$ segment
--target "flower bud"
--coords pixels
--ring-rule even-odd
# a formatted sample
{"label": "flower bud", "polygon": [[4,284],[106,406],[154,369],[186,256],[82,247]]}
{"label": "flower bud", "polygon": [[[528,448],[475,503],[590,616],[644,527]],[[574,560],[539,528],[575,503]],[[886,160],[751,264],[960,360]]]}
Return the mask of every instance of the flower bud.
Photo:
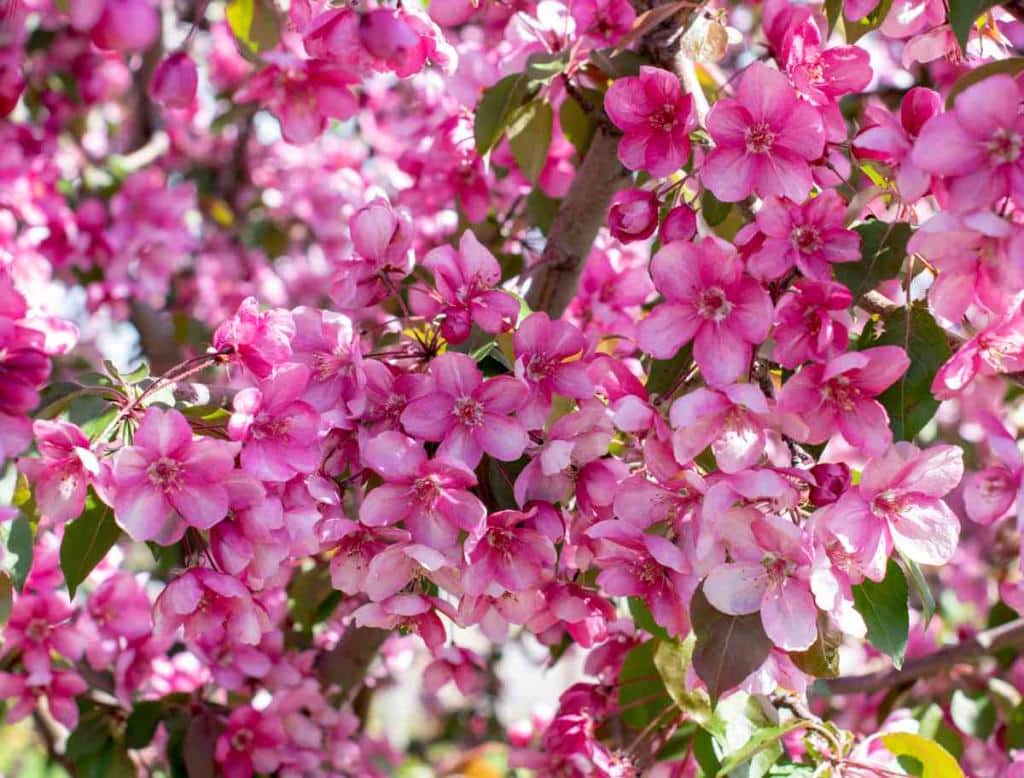
{"label": "flower bud", "polygon": [[640,189],[628,189],[617,194],[608,213],[608,223],[612,236],[625,243],[647,239],[653,234],[658,225],[658,200],[653,192]]}
{"label": "flower bud", "polygon": [[198,74],[196,65],[186,52],[179,51],[168,56],[157,66],[150,84],[150,93],[153,99],[167,108],[181,109],[190,106],[195,98],[198,85]]}
{"label": "flower bud", "polygon": [[816,484],[811,487],[810,500],[813,505],[820,507],[834,503],[849,488],[851,481],[850,467],[843,463],[817,464],[809,470]]}
{"label": "flower bud", "polygon": [[667,243],[675,241],[688,241],[696,235],[696,215],[691,207],[684,205],[680,205],[670,210],[660,228],[659,234],[662,242]]}
{"label": "flower bud", "polygon": [[154,41],[159,32],[160,18],[154,6],[147,0],[107,0],[101,16],[91,31],[91,41],[101,49],[124,51],[131,51],[144,49]]}

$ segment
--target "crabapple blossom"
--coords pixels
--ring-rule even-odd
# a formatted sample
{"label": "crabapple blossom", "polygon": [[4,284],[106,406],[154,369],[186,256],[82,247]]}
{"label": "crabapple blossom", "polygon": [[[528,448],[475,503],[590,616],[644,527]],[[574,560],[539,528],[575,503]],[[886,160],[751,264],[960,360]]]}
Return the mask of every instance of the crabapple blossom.
{"label": "crabapple blossom", "polygon": [[189,526],[208,529],[223,519],[228,511],[228,491],[222,483],[234,468],[234,460],[239,448],[239,444],[207,438],[195,438],[187,419],[179,411],[149,407],[134,437],[134,445],[120,449],[114,462],[112,475],[114,492],[113,503],[115,518],[130,536],[139,540],[152,540],[165,545],[178,541]]}
{"label": "crabapple blossom", "polygon": [[640,189],[630,189],[619,192],[614,198],[608,214],[609,229],[613,237],[624,243],[646,239],[653,235],[658,226],[658,212],[659,204],[656,195],[652,192]]}
{"label": "crabapple blossom", "polygon": [[594,389],[587,373],[587,364],[579,358],[586,349],[585,339],[576,327],[566,322],[552,320],[545,312],[530,314],[519,326],[514,336],[514,345],[516,354],[515,375],[530,387],[531,392],[528,400],[516,413],[529,430],[542,427],[549,412],[554,395],[580,400],[588,398]]}
{"label": "crabapple blossom", "polygon": [[617,79],[605,95],[605,108],[612,123],[624,133],[618,147],[619,160],[630,170],[645,170],[654,176],[665,176],[682,167],[690,156],[689,133],[697,126],[692,97],[684,93],[678,78],[668,71],[659,68],[642,66],[638,75]]}
{"label": "crabapple blossom", "polygon": [[166,107],[176,109],[186,108],[191,105],[195,98],[198,86],[198,73],[195,63],[186,52],[179,51],[170,55],[159,64],[154,72],[150,87],[153,98]]}
{"label": "crabapple blossom", "polygon": [[496,590],[519,591],[539,588],[547,571],[555,565],[556,553],[553,543],[541,533],[523,524],[529,524],[530,516],[516,511],[501,511],[488,517],[485,527],[472,534],[467,541],[465,550],[468,566],[462,582],[467,593],[476,596]]}
{"label": "crabapple blossom", "polygon": [[696,244],[676,242],[663,247],[652,260],[651,271],[656,286],[666,299],[640,325],[638,341],[641,348],[659,359],[670,358],[681,347],[692,340],[695,358],[710,384],[719,385],[733,382],[749,364],[753,344],[764,340],[771,323],[771,299],[756,281],[745,274],[743,264],[732,246],[719,239],[709,237]]}
{"label": "crabapple blossom", "polygon": [[719,390],[700,388],[674,402],[670,411],[670,421],[675,431],[672,438],[674,455],[680,463],[688,463],[710,445],[718,465],[725,473],[734,473],[745,469],[756,463],[763,453],[765,445],[765,430],[769,408],[767,401],[760,389],[750,384],[723,385]]}
{"label": "crabapple blossom", "polygon": [[267,627],[268,619],[265,610],[254,601],[248,589],[234,577],[206,568],[191,568],[181,576],[171,581],[159,596],[154,606],[154,629],[159,634],[169,634],[184,626],[185,640],[194,640],[202,636],[211,639],[230,640],[252,645],[258,644]]}
{"label": "crabapple blossom", "polygon": [[62,523],[80,515],[83,511],[90,477],[99,475],[100,467],[89,440],[76,425],[61,421],[36,420],[33,424],[33,431],[41,457],[21,459],[19,468],[34,486],[35,501],[41,512],[57,523]]}

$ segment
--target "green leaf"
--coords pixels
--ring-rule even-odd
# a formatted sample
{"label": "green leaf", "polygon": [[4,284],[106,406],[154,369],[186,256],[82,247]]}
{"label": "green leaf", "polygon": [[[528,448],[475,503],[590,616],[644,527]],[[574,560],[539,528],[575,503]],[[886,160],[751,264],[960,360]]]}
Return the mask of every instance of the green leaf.
{"label": "green leaf", "polygon": [[651,365],[645,387],[650,394],[662,395],[671,390],[680,380],[683,376],[684,372],[689,370],[693,361],[692,342],[682,347],[672,358],[664,360],[654,360]]}
{"label": "green leaf", "polygon": [[[550,230],[562,200],[549,197],[539,187],[535,187],[528,196],[526,202],[527,216],[531,224],[547,235]],[[518,263],[520,268],[513,276],[521,272],[522,262],[521,256]],[[508,279],[503,272],[503,281]]]}
{"label": "green leaf", "polygon": [[910,365],[905,374],[879,396],[878,400],[887,411],[895,440],[912,440],[934,416],[939,404],[931,392],[931,386],[937,372],[952,354],[946,333],[935,321],[923,303],[914,303],[909,308],[902,308],[881,320],[883,330],[880,336],[870,338],[865,345],[869,347],[895,345],[905,349],[910,359]]}
{"label": "green leaf", "polygon": [[722,223],[729,215],[733,207],[733,203],[726,203],[718,200],[710,190],[706,190],[701,198],[701,205],[700,212],[709,227],[715,227]]}
{"label": "green leaf", "polygon": [[919,735],[905,732],[895,732],[880,736],[882,742],[891,753],[897,756],[908,756],[917,760],[923,767],[922,778],[964,778],[964,774],[953,757],[938,744]]}
{"label": "green leaf", "polygon": [[102,751],[111,737],[111,722],[108,716],[102,711],[93,708],[84,711],[80,714],[78,725],[71,733],[66,743],[64,753],[69,760],[76,764],[82,761],[87,757],[98,753]]}
{"label": "green leaf", "polygon": [[887,223],[877,220],[872,220],[853,228],[861,237],[861,258],[860,262],[839,263],[834,266],[836,276],[839,281],[849,287],[855,299],[876,288],[881,281],[897,277],[900,273],[904,260],[907,255],[907,244],[911,236],[911,229],[909,224],[902,222]]}
{"label": "green leaf", "polygon": [[106,555],[120,537],[121,531],[114,519],[112,509],[90,492],[86,499],[86,506],[81,516],[67,525],[60,547],[60,563],[70,595],[73,599],[78,587]]}
{"label": "green leaf", "polygon": [[0,627],[6,624],[10,617],[13,605],[13,584],[10,577],[7,573],[0,573]]}
{"label": "green leaf", "polygon": [[693,755],[704,776],[715,776],[721,767],[721,763],[715,749],[715,742],[713,736],[706,730],[702,728],[696,732],[693,742]]}
{"label": "green leaf", "polygon": [[985,741],[992,733],[996,724],[996,710],[991,698],[984,692],[976,692],[968,693],[958,689],[953,693],[950,704],[950,715],[958,729],[963,733]]}
{"label": "green leaf", "polygon": [[[945,715],[942,707],[935,703],[931,703],[917,716],[920,725],[917,733],[928,739],[933,740],[941,745],[955,757],[959,758],[963,751],[963,743],[956,731],[945,723]],[[1007,748],[1015,747],[1007,744]]]}
{"label": "green leaf", "polygon": [[1003,74],[1014,76],[1024,71],[1024,57],[1012,57],[1007,59],[999,60],[985,64],[968,71],[958,79],[951,88],[946,99],[946,109],[951,110],[954,106],[956,97],[968,88],[994,75]]}
{"label": "green leaf", "polygon": [[542,101],[535,101],[528,104],[523,110],[510,124],[507,131],[510,145],[515,160],[521,171],[530,181],[535,183],[546,162],[551,141],[553,124],[553,112],[550,104]]}
{"label": "green leaf", "polygon": [[870,14],[855,22],[844,20],[844,27],[847,43],[853,44],[860,38],[879,27],[884,20],[892,6],[892,0],[882,0]]}
{"label": "green leaf", "polygon": [[580,159],[584,157],[596,130],[596,124],[579,103],[572,96],[567,96],[560,107],[559,114],[560,127],[563,134],[575,148]]}
{"label": "green leaf", "polygon": [[686,640],[662,640],[654,652],[654,664],[670,696],[679,708],[692,720],[700,724],[707,722],[713,714],[709,697],[706,691],[702,689],[688,690],[686,683],[686,676],[692,664],[692,656],[695,644],[695,636],[691,633]]}
{"label": "green leaf", "polygon": [[125,744],[128,748],[137,749],[146,747],[153,740],[157,727],[164,715],[164,703],[162,699],[140,701],[136,703],[127,719],[125,729]]}
{"label": "green leaf", "polygon": [[926,630],[936,610],[935,601],[929,584],[919,564],[900,553],[900,560],[905,571],[922,607],[925,619],[924,626]]}
{"label": "green leaf", "polygon": [[825,7],[827,22],[827,37],[830,37],[836,26],[840,18],[842,9],[842,0],[826,0]]}
{"label": "green leaf", "polygon": [[808,650],[797,652],[790,652],[789,657],[797,667],[805,672],[818,678],[834,678],[839,676],[839,647],[842,643],[843,633],[832,624],[827,612],[818,611],[818,634],[814,644]]}
{"label": "green leaf", "polygon": [[628,597],[628,606],[632,617],[636,626],[657,638],[664,640],[671,640],[666,630],[655,622],[654,618],[649,608],[644,600],[639,597]]}
{"label": "green leaf", "polygon": [[868,639],[875,648],[891,657],[897,669],[901,667],[907,643],[909,628],[908,592],[907,582],[903,572],[895,561],[889,560],[885,578],[879,583],[866,579],[861,583],[852,587],[855,607],[866,623]]}
{"label": "green leaf", "polygon": [[16,518],[0,523],[0,572],[6,573],[15,589],[20,592],[23,588],[32,565],[33,557],[34,534],[30,520],[24,513],[20,513]]}
{"label": "green leaf", "polygon": [[659,641],[650,640],[633,647],[626,656],[619,674],[618,701],[622,722],[633,729],[642,729],[668,708],[675,704],[667,692],[654,663],[654,653]]}
{"label": "green leaf", "polygon": [[242,54],[251,58],[276,47],[280,39],[279,23],[273,3],[269,0],[230,0],[226,9],[226,19]]}
{"label": "green leaf", "polygon": [[966,50],[969,34],[977,19],[990,8],[999,4],[996,0],[948,0],[949,15],[949,21],[962,50]]}
{"label": "green leaf", "polygon": [[747,742],[737,750],[730,754],[722,763],[716,775],[721,776],[727,776],[735,769],[754,758],[758,753],[777,745],[782,737],[793,730],[806,726],[806,722],[801,719],[793,718],[777,726],[767,727],[756,730]]}
{"label": "green leaf", "polygon": [[501,139],[509,123],[526,97],[528,80],[525,74],[519,73],[507,76],[485,90],[477,106],[474,124],[474,134],[476,149],[481,156],[492,150]]}
{"label": "green leaf", "polygon": [[548,84],[556,77],[564,72],[569,61],[570,52],[567,48],[559,52],[551,53],[544,52],[531,54],[527,59],[525,74],[528,80],[528,86],[530,90],[538,89]]}
{"label": "green leaf", "polygon": [[763,664],[770,654],[772,644],[764,631],[759,612],[738,617],[721,613],[708,602],[701,587],[695,592],[690,605],[690,619],[696,638],[693,656],[693,666],[698,675],[706,684],[712,703],[716,702],[722,693],[736,686]]}

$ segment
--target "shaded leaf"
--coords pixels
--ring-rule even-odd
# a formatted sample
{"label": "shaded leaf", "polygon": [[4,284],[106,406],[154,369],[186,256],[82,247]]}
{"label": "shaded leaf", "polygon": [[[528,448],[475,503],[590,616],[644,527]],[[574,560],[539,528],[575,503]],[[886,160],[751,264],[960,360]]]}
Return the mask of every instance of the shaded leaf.
{"label": "shaded leaf", "polygon": [[276,11],[270,0],[230,0],[225,11],[226,19],[242,54],[251,58],[275,47],[281,38]]}
{"label": "shaded leaf", "polygon": [[690,620],[697,639],[693,654],[693,664],[698,676],[705,682],[713,704],[726,691],[738,685],[755,670],[760,667],[770,654],[772,644],[764,631],[759,613],[737,616],[721,613],[708,602],[701,587],[695,592],[690,605]]}
{"label": "shaded leaf", "polygon": [[686,676],[692,664],[692,657],[696,637],[691,633],[686,640],[666,640],[659,642],[654,654],[654,664],[671,698],[681,710],[687,714],[689,718],[700,724],[709,720],[713,713],[707,692],[703,689],[688,690],[686,683]]}
{"label": "shaded leaf", "polygon": [[706,190],[701,198],[701,203],[700,212],[704,220],[709,227],[714,227],[724,222],[732,210],[733,204],[719,201],[710,190]]}
{"label": "shaded leaf", "polygon": [[641,597],[628,597],[628,606],[635,625],[653,636],[663,640],[671,640],[666,630],[655,622],[654,618],[649,608],[646,603]]}
{"label": "shaded leaf", "polygon": [[985,741],[993,732],[996,722],[996,711],[992,699],[984,692],[976,692],[968,693],[958,689],[953,693],[950,703],[950,715],[958,729],[963,733]]}
{"label": "shaded leaf", "polygon": [[861,260],[857,262],[839,263],[834,266],[836,278],[850,289],[855,299],[876,288],[880,282],[897,277],[900,273],[904,260],[907,255],[907,244],[911,236],[911,229],[909,224],[902,222],[887,223],[877,220],[872,220],[853,228],[861,236]]}
{"label": "shaded leaf", "polygon": [[778,745],[781,738],[788,733],[805,726],[806,722],[801,719],[794,718],[776,726],[763,728],[756,730],[747,742],[741,747],[729,755],[722,763],[716,775],[721,776],[728,775],[734,770],[752,759],[761,752]]}
{"label": "shaded leaf", "polygon": [[546,162],[551,141],[553,124],[553,112],[550,104],[542,101],[534,101],[527,105],[523,110],[510,124],[507,131],[510,146],[517,164],[524,175],[532,182],[536,181]]}
{"label": "shaded leaf", "polygon": [[878,28],[884,20],[892,6],[892,0],[882,0],[874,10],[863,18],[855,22],[844,19],[844,29],[847,42],[852,44],[868,33]]}
{"label": "shaded leaf", "polygon": [[[539,229],[546,235],[550,230],[562,200],[549,197],[539,187],[535,187],[528,196],[526,202],[527,216],[531,224]],[[503,280],[507,280],[508,278],[521,272],[523,263],[521,255],[516,255],[517,263],[515,272],[506,274],[503,266]]]}
{"label": "shaded leaf", "polygon": [[949,18],[950,25],[963,51],[966,47],[970,32],[978,18],[990,8],[999,4],[994,0],[948,0]]}
{"label": "shaded leaf", "polygon": [[622,722],[633,729],[641,729],[646,726],[665,710],[673,705],[673,701],[666,690],[654,662],[654,653],[659,641],[650,640],[633,647],[626,656],[619,674],[618,701]]}
{"label": "shaded leaf", "polygon": [[789,656],[792,662],[802,671],[819,678],[834,678],[839,676],[839,647],[842,643],[843,633],[832,624],[829,615],[819,610],[818,617],[818,634],[814,644],[808,650],[797,652],[790,652]]}
{"label": "shaded leaf", "polygon": [[706,730],[702,728],[696,732],[693,742],[693,755],[704,776],[715,776],[721,767],[721,763],[715,749],[715,742],[713,736]]}
{"label": "shaded leaf", "polygon": [[883,329],[881,335],[868,341],[867,346],[895,345],[905,349],[910,359],[910,365],[904,375],[877,398],[887,411],[895,440],[912,440],[934,416],[940,404],[930,390],[937,371],[952,355],[946,333],[936,322],[923,303],[914,303],[909,309],[903,308],[882,319]]}
{"label": "shaded leaf", "polygon": [[149,745],[164,714],[164,700],[156,700],[144,700],[136,703],[127,719],[125,729],[125,744],[128,748],[137,749],[143,748]]}
{"label": "shaded leaf", "polygon": [[906,557],[900,552],[900,560],[924,612],[924,627],[927,628],[935,612],[936,607],[930,586],[920,566],[917,562]]}
{"label": "shaded leaf", "polygon": [[825,7],[827,22],[827,37],[830,37],[840,18],[842,9],[842,0],[826,0]]}
{"label": "shaded leaf", "polygon": [[650,368],[645,386],[649,394],[662,395],[671,390],[691,367],[693,362],[692,342],[683,346],[672,358],[663,360],[653,360]]}
{"label": "shaded leaf", "polygon": [[0,627],[6,624],[10,617],[13,605],[13,583],[7,573],[0,573]]}
{"label": "shaded leaf", "polygon": [[868,639],[874,647],[892,658],[897,669],[902,666],[909,630],[908,590],[906,578],[896,562],[890,559],[885,577],[880,583],[867,579],[852,587],[855,607],[866,623]]}
{"label": "shaded leaf", "polygon": [[[584,157],[596,130],[597,125],[575,98],[567,96],[559,109],[559,122],[561,130],[566,139],[573,145],[581,159]],[[600,95],[596,95],[599,100]]]}
{"label": "shaded leaf", "polygon": [[20,592],[23,588],[31,568],[33,559],[34,534],[30,520],[25,514],[21,513],[13,519],[0,522],[0,572],[6,573],[15,589]]}
{"label": "shaded leaf", "polygon": [[527,94],[527,77],[522,72],[505,77],[485,90],[477,106],[474,123],[474,136],[476,148],[481,155],[487,153],[497,145],[516,111],[523,102]]}
{"label": "shaded leaf", "polygon": [[183,757],[189,778],[215,778],[218,774],[215,758],[215,747],[222,725],[217,715],[207,711],[203,711],[193,716],[189,722],[183,741]]}
{"label": "shaded leaf", "polygon": [[69,523],[65,529],[60,549],[60,563],[70,595],[73,598],[78,587],[107,554],[120,537],[121,531],[114,519],[113,510],[90,492],[86,499],[85,509],[80,517]]}

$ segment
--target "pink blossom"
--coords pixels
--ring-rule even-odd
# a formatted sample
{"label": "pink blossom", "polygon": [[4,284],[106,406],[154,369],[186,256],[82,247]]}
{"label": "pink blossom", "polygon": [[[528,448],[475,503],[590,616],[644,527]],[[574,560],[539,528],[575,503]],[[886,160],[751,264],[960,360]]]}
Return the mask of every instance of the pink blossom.
{"label": "pink blossom", "polygon": [[699,388],[677,399],[671,406],[670,419],[675,431],[672,438],[675,458],[682,464],[689,463],[710,445],[718,465],[724,473],[734,473],[752,466],[762,455],[766,444],[765,429],[768,425],[769,406],[761,390],[750,384],[732,384],[716,389]]}
{"label": "pink blossom", "polygon": [[90,441],[76,425],[62,421],[40,420],[33,421],[32,429],[40,455],[38,459],[21,459],[19,467],[33,485],[33,496],[41,512],[59,524],[77,517],[83,512],[90,476],[99,475],[99,463],[92,451]]}
{"label": "pink blossom", "polygon": [[510,416],[522,406],[529,394],[525,382],[510,376],[499,376],[485,380],[471,358],[455,352],[447,352],[431,361],[430,372],[433,382],[432,390],[409,403],[401,416],[401,423],[408,433],[428,441],[442,441],[437,455],[458,460],[474,469],[485,453],[498,460],[511,461],[520,457],[529,441],[522,423]]}
{"label": "pink blossom", "polygon": [[441,550],[452,548],[461,529],[472,534],[478,532],[486,520],[486,508],[468,489],[477,483],[473,472],[461,462],[442,458],[429,460],[421,445],[400,433],[390,431],[369,440],[363,447],[363,459],[385,482],[367,493],[359,510],[360,521],[370,527],[388,526],[403,520],[416,542]]}
{"label": "pink blossom", "polygon": [[1019,501],[1024,471],[1024,461],[1015,439],[995,416],[988,412],[980,414],[978,421],[986,433],[986,444],[993,456],[994,462],[981,470],[970,473],[965,477],[963,490],[964,506],[968,517],[979,524],[990,525],[1015,508],[1019,518],[1024,504]]}
{"label": "pink blossom", "polygon": [[611,596],[638,596],[648,603],[655,621],[673,636],[684,636],[689,629],[688,604],[695,587],[690,565],[680,548],[666,538],[644,532],[635,526],[622,521],[608,520],[594,525],[585,533],[599,545],[594,556],[601,566],[596,582]]}
{"label": "pink blossom", "polygon": [[365,392],[366,376],[362,369],[362,355],[361,342],[351,319],[345,315],[306,307],[298,307],[292,313],[295,326],[295,334],[292,344],[294,360],[303,363],[309,370],[309,380],[302,399],[322,414],[336,409],[342,403],[342,409],[355,417],[363,413],[366,400]]}
{"label": "pink blossom", "polygon": [[235,316],[219,326],[212,339],[212,345],[218,351],[230,350],[245,367],[258,377],[263,378],[269,376],[274,367],[285,362],[291,356],[291,341],[295,334],[295,327],[291,314],[287,311],[277,309],[261,312],[256,298],[248,297],[241,303]]}
{"label": "pink blossom", "polygon": [[612,236],[623,243],[644,240],[653,235],[658,226],[659,210],[658,198],[654,192],[642,189],[627,189],[619,191],[614,197],[608,213],[608,225]]}
{"label": "pink blossom", "polygon": [[[828,507],[828,523],[832,531],[846,540],[851,547],[865,547],[864,537],[877,539],[868,542],[868,556],[881,555],[883,563],[864,572],[879,580],[884,572],[884,558],[893,547],[909,558],[921,564],[940,565],[949,561],[957,547],[961,523],[941,498],[957,486],[963,474],[962,452],[957,446],[937,445],[923,451],[906,442],[899,442],[881,456],[870,460],[864,468],[858,486],[848,491],[833,505]],[[872,553],[872,545],[880,550]]]}
{"label": "pink blossom", "polygon": [[22,719],[29,715],[38,707],[40,698],[46,698],[47,707],[53,718],[65,727],[73,731],[77,726],[79,719],[79,710],[74,698],[87,692],[88,685],[77,672],[70,670],[56,670],[48,679],[34,683],[24,676],[0,671],[0,699],[15,699],[7,712],[6,719],[7,723],[13,723]]}
{"label": "pink blossom", "polygon": [[734,544],[731,555],[732,561],[715,567],[707,576],[703,585],[704,594],[715,608],[727,614],[738,615],[760,612],[765,631],[775,645],[788,651],[807,650],[817,638],[817,611],[809,582],[811,557],[809,543],[801,529],[787,519],[771,514],[762,514],[750,525],[753,544]]}
{"label": "pink blossom", "polygon": [[178,411],[149,407],[134,437],[134,445],[119,450],[113,465],[114,511],[117,522],[135,540],[152,540],[167,545],[180,540],[187,526],[208,529],[223,519],[228,510],[228,493],[222,482],[233,469],[238,444],[207,438],[194,438],[186,418]]}
{"label": "pink blossom", "polygon": [[624,35],[629,32],[636,17],[636,13],[631,3],[626,0],[572,0],[570,8],[578,33],[607,44],[615,44]]}
{"label": "pink blossom", "polygon": [[660,359],[670,358],[686,343],[694,340],[694,356],[708,384],[719,385],[734,382],[749,366],[753,345],[765,339],[771,324],[771,301],[767,292],[754,280],[744,274],[742,263],[731,244],[709,236],[697,244],[677,242],[663,247],[652,260],[651,273],[657,288],[666,298],[639,326],[638,341],[640,348]]}
{"label": "pink blossom", "polygon": [[824,364],[808,364],[786,382],[778,396],[778,409],[798,414],[808,429],[805,443],[824,443],[838,430],[847,442],[869,455],[879,455],[890,445],[892,438],[888,416],[882,405],[874,398],[903,375],[911,363],[905,351],[898,346],[881,346],[862,351],[846,353]]}
{"label": "pink blossom", "polygon": [[758,61],[746,69],[737,88],[737,97],[717,100],[708,116],[707,128],[716,145],[701,167],[701,179],[721,201],[732,202],[742,200],[754,193],[761,197],[777,195],[799,202],[807,196],[812,184],[810,163],[823,155],[825,137],[821,117],[812,106],[798,99],[792,86],[784,75]]}
{"label": "pink blossom", "polygon": [[501,282],[501,269],[495,257],[481,244],[472,231],[466,230],[460,238],[458,251],[447,245],[438,247],[427,253],[421,264],[433,273],[437,296],[425,290],[416,290],[411,299],[414,310],[423,315],[432,316],[443,314],[442,334],[450,343],[460,343],[468,337],[473,322],[487,333],[498,333],[511,328],[517,319],[520,307],[518,301],[508,293],[493,289]]}
{"label": "pink blossom", "polygon": [[757,227],[765,237],[760,249],[749,258],[748,267],[753,276],[763,279],[777,279],[795,266],[804,276],[826,282],[831,279],[831,263],[852,262],[860,259],[860,238],[856,232],[844,228],[845,204],[834,190],[827,191],[801,205],[776,197],[769,198],[756,216]]}
{"label": "pink blossom", "polygon": [[613,82],[606,95],[604,105],[609,118],[624,133],[618,148],[619,159],[629,170],[645,170],[655,177],[666,176],[684,166],[690,155],[689,133],[697,126],[692,98],[684,93],[677,77],[668,71],[655,67],[641,66],[639,76],[620,78]]}
{"label": "pink blossom", "polygon": [[268,481],[287,481],[295,475],[312,473],[320,463],[319,436],[319,416],[313,407],[301,399],[309,382],[310,370],[301,364],[291,363],[281,367],[270,377],[260,382],[258,388],[242,389],[234,398],[234,411],[228,423],[228,432],[235,441],[242,441],[241,460],[244,469],[258,478]]}
{"label": "pink blossom", "polygon": [[852,304],[852,294],[843,284],[800,279],[779,301],[775,321],[773,359],[785,368],[794,369],[807,360],[823,362],[838,356],[845,351],[849,340],[849,329],[852,324],[849,309]]}
{"label": "pink blossom", "polygon": [[949,399],[966,390],[979,374],[986,375],[1013,373],[1024,371],[1024,315],[1016,305],[1013,310],[998,319],[962,345],[938,371],[932,384],[931,391],[938,399]]}
{"label": "pink blossom", "polygon": [[188,108],[195,99],[198,86],[198,73],[196,65],[187,52],[177,51],[168,56],[157,66],[150,83],[150,92],[154,99],[168,108],[177,109]]}
{"label": "pink blossom", "polygon": [[662,222],[659,232],[659,237],[664,244],[679,240],[688,241],[695,236],[697,228],[696,213],[689,205],[680,205],[671,209]]}
{"label": "pink blossom", "polygon": [[128,572],[120,571],[107,578],[89,594],[86,610],[91,621],[101,633],[117,638],[124,638],[130,641],[145,637],[152,632],[152,617],[150,601],[144,589],[136,579]]}
{"label": "pink blossom", "polygon": [[80,659],[86,646],[86,637],[70,621],[74,611],[66,598],[55,593],[39,594],[23,594],[18,597],[14,604],[8,621],[3,631],[3,656],[19,655],[27,674],[26,681],[29,685],[48,684],[53,675],[51,652],[57,652],[70,661]]}
{"label": "pink blossom", "polygon": [[518,410],[517,417],[528,429],[540,428],[547,418],[554,395],[580,400],[590,397],[594,388],[586,372],[587,364],[580,358],[586,347],[585,339],[576,327],[564,321],[552,321],[545,312],[532,313],[521,323],[514,336],[516,358],[515,376],[526,382],[531,391],[527,403]]}
{"label": "pink blossom", "polygon": [[485,688],[487,681],[485,661],[476,652],[454,646],[444,646],[439,651],[433,662],[424,670],[423,677],[424,688],[428,693],[435,694],[449,682],[453,681],[461,694],[468,697],[481,693]]}
{"label": "pink blossom", "polygon": [[445,611],[444,605],[435,599],[413,594],[397,594],[381,602],[369,603],[358,608],[352,616],[356,625],[392,630],[403,629],[419,635],[430,650],[437,649],[443,644],[446,638],[445,628],[438,614],[438,610]]}
{"label": "pink blossom", "polygon": [[913,161],[911,152],[921,128],[933,117],[941,112],[941,98],[936,91],[922,87],[914,87],[907,92],[903,99],[898,119],[883,106],[873,105],[866,106],[867,125],[850,142],[854,152],[859,158],[879,160],[897,168],[896,185],[903,200],[908,203],[913,203],[927,193],[930,183],[929,174]]}
{"label": "pink blossom", "polygon": [[924,125],[911,153],[913,163],[928,173],[945,178],[948,189],[948,205],[953,211],[962,212],[981,208],[1009,195],[1024,197],[1024,118],[1017,109],[1021,99],[1021,91],[1015,79],[1008,75],[995,75],[969,87],[956,96],[953,110],[934,117]]}
{"label": "pink blossom", "polygon": [[262,634],[270,629],[269,619],[263,608],[254,601],[248,589],[234,577],[207,568],[193,567],[169,583],[157,598],[154,608],[155,631],[159,634],[171,634],[183,626],[186,640],[196,640],[202,636],[208,640],[230,640],[252,645],[259,644]]}
{"label": "pink blossom", "polygon": [[516,511],[507,510],[491,514],[484,525],[467,539],[465,547],[466,567],[462,580],[466,593],[475,596],[486,594],[497,596],[506,591],[515,592],[539,588],[551,573],[557,557],[554,545],[548,537],[528,526],[532,515]]}
{"label": "pink blossom", "polygon": [[254,773],[274,773],[280,765],[282,749],[286,742],[286,736],[281,719],[273,712],[260,712],[250,706],[240,706],[231,712],[224,732],[216,739],[215,756],[226,778],[251,778]]}
{"label": "pink blossom", "polygon": [[448,73],[454,72],[458,62],[458,56],[435,24],[428,18],[413,9],[401,9],[379,8],[370,11],[360,17],[358,28],[359,42],[376,61],[378,68],[390,70],[401,78],[410,76],[422,70],[429,59],[443,66]]}
{"label": "pink blossom", "polygon": [[[160,17],[155,7],[147,0],[104,0],[101,13],[91,29],[91,40],[98,48],[125,51],[145,49],[153,41],[160,31]],[[95,2],[84,5],[101,5]]]}

